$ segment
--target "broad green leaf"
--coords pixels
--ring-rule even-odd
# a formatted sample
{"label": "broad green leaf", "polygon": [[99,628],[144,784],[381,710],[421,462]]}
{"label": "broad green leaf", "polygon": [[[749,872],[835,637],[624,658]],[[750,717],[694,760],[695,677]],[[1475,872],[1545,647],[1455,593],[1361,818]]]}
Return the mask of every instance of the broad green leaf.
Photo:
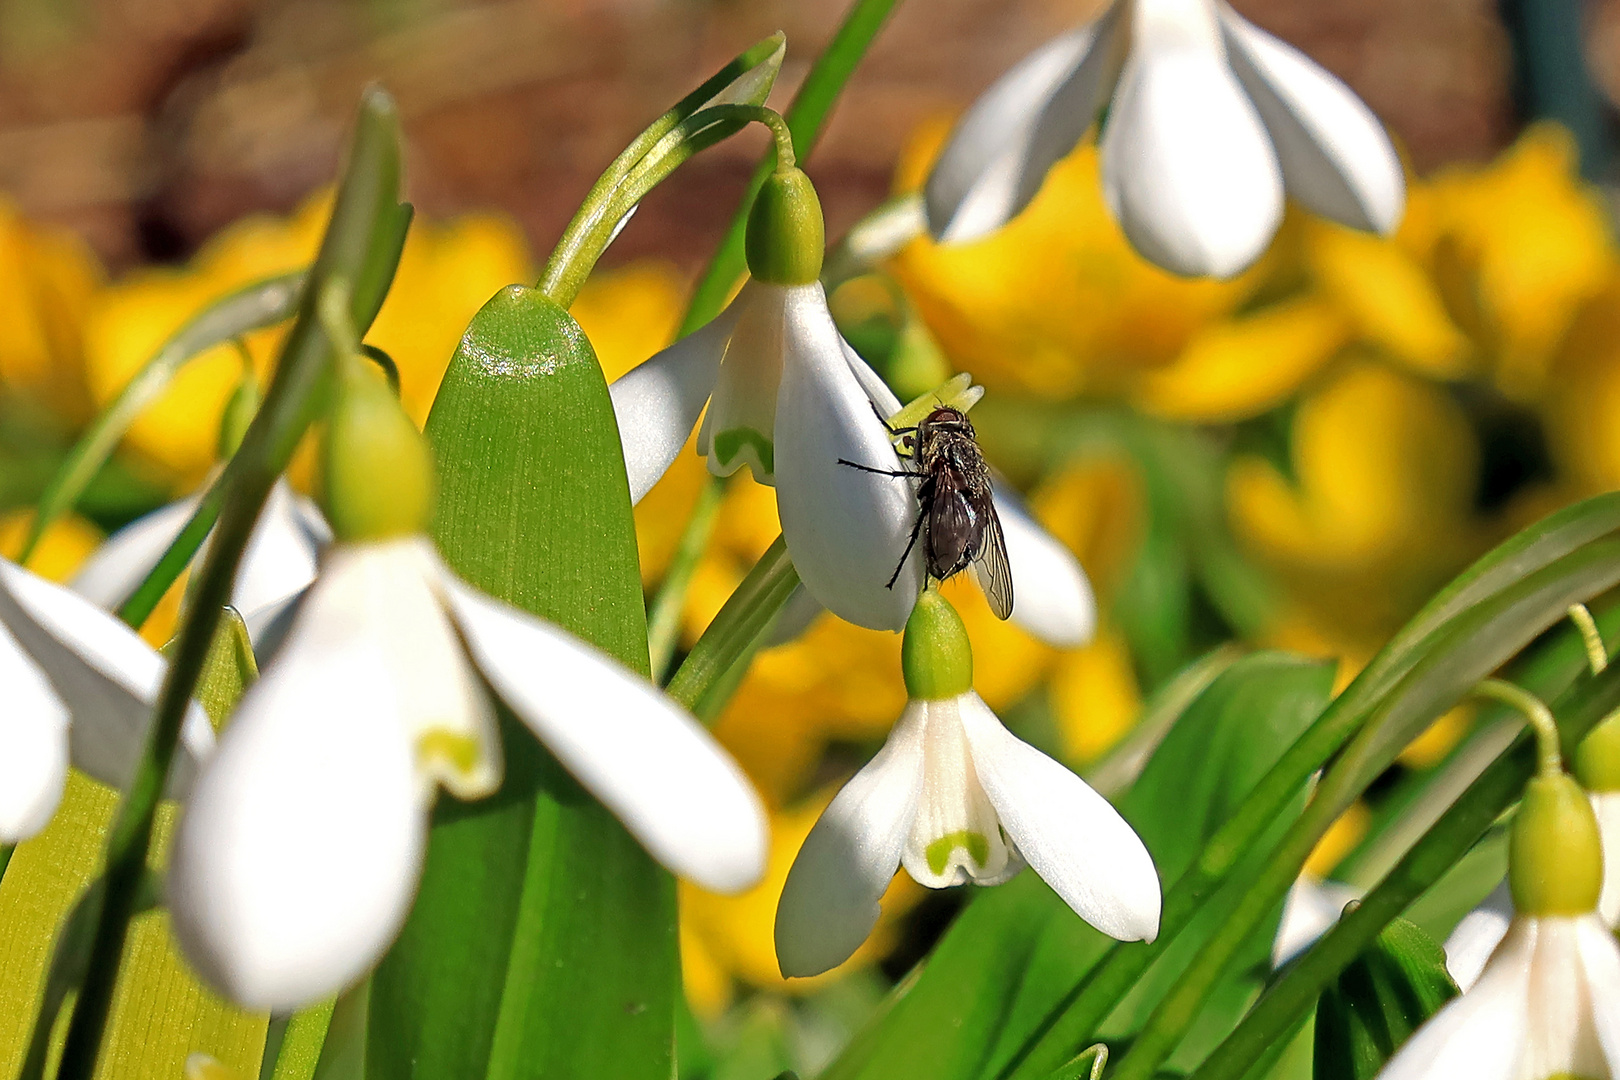
{"label": "broad green leaf", "polygon": [[[980,892],[949,930],[907,993],[824,1074],[824,1080],[882,1079],[915,1075],[924,1061],[931,1079],[992,1077],[1012,1064],[1017,1052],[1111,943],[1105,936],[1087,926],[1032,873],[1026,872],[1007,884]],[[1162,879],[1173,879],[1295,736],[1323,709],[1331,688],[1332,667],[1272,652],[1243,658],[1226,669],[1182,713],[1119,805],[1154,855]],[[1148,1002],[1130,1002],[1119,1021],[1127,1032]],[[1158,978],[1174,980],[1176,960],[1171,956]]]}
{"label": "broad green leaf", "polygon": [[[118,799],[114,790],[73,770],[61,806],[43,833],[18,846],[0,888],[0,1076],[18,1076],[28,1053],[36,1011],[48,1004],[54,1016],[81,982],[94,924],[79,901],[98,878],[107,833]],[[175,1080],[189,1052],[204,1051],[244,1077],[257,1075],[267,1018],[231,1007],[198,983],[184,963],[169,932],[167,912],[149,912],[132,922],[97,1077],[114,1080]],[[215,637],[198,698],[218,727],[256,673],[241,619],[229,611]],[[178,809],[167,802],[160,809],[149,866],[161,871]],[[48,1061],[60,1052],[65,1026],[54,1023]]]}
{"label": "broad green leaf", "polygon": [[1315,1016],[1314,1080],[1372,1080],[1390,1057],[1424,1021],[1459,992],[1447,969],[1445,953],[1438,943],[1414,924],[1398,918],[1320,995]]}
{"label": "broad green leaf", "polygon": [[[411,918],[373,978],[366,1072],[374,1077],[458,1080],[518,1077],[667,1078],[672,1070],[674,998],[678,982],[673,882],[606,811],[581,790],[522,726],[506,714],[502,721],[507,775],[496,796],[471,804],[440,796],[420,891]],[[535,290],[514,286],[499,293],[476,315],[447,371],[426,429],[439,461],[441,489],[435,532],[447,560],[475,586],[557,623],[643,673],[648,667],[644,615],[627,482],[607,386],[588,341],[570,317]]]}

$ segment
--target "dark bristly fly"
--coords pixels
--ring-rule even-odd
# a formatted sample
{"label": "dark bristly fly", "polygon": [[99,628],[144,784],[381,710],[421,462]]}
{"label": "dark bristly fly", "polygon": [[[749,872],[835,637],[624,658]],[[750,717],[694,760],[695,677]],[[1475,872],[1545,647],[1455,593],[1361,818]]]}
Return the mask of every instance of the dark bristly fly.
{"label": "dark bristly fly", "polygon": [[994,506],[989,469],[977,444],[973,426],[963,411],[941,404],[914,427],[894,428],[885,423],[891,435],[900,441],[902,455],[909,449],[916,470],[891,471],[840,459],[839,464],[873,473],[920,479],[917,491],[919,514],[903,556],[886,586],[892,588],[920,535],[927,574],[943,582],[971,565],[994,614],[1007,620],[1013,608],[1013,588],[1002,528]]}

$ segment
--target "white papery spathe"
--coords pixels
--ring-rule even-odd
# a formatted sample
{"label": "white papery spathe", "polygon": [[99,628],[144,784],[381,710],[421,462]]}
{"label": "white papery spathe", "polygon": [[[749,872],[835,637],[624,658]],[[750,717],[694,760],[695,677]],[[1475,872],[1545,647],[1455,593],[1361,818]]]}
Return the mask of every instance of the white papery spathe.
{"label": "white papery spathe", "polygon": [[[315,577],[320,551],[332,541],[331,529],[312,501],[294,492],[283,478],[274,485],[243,555],[230,603],[245,615],[276,605],[304,589]],[[113,534],[76,574],[69,586],[76,592],[109,611],[121,605],[152,570],[195,511],[201,496],[191,496],[151,512]]]}
{"label": "white papery spathe", "polygon": [[1030,203],[1051,167],[1076,147],[1105,105],[1110,109],[1100,144],[1105,198],[1132,243],[1144,256],[1181,275],[1232,276],[1259,258],[1281,222],[1285,191],[1311,211],[1356,228],[1386,234],[1394,229],[1404,209],[1404,178],[1399,160],[1379,121],[1344,84],[1292,47],[1249,23],[1222,0],[1118,0],[1100,20],[1043,46],[1002,77],[962,118],[931,173],[924,192],[929,231],[942,242],[967,242],[998,229]]}
{"label": "white papery spathe", "polygon": [[956,697],[910,703],[878,755],[841,790],[812,829],[790,870],[776,916],[775,939],[779,964],[785,977],[812,976],[844,962],[869,935],[880,913],[879,901],[899,866],[924,886],[938,888],[971,882],[986,886],[1008,880],[1027,863],[1087,922],[1119,940],[1151,940],[1157,935],[1161,900],[1159,881],[1150,854],[1116,809],[1072,772],[1011,734],[975,692]]}
{"label": "white papery spathe", "polygon": [[904,468],[849,365],[820,283],[789,286],[750,281],[720,317],[627,373],[610,388],[629,473],[632,499],[637,501],[669,467],[708,402],[697,444],[715,475],[730,475],[747,464],[758,482],[775,485],[787,549],[804,585],[822,605],[850,622],[873,629],[901,630],[923,579],[920,554],[914,552],[892,587],[887,584],[900,562],[917,515],[912,482],[839,465],[840,458],[896,473]]}
{"label": "white papery spathe", "polygon": [[557,627],[475,590],[453,574],[423,537],[336,546],[299,608],[283,649],[244,698],[214,758],[197,783],[178,830],[169,877],[169,899],[177,936],[197,969],[234,1000],[250,1008],[286,1011],[332,994],[360,977],[380,958],[405,920],[421,868],[429,810],[440,784],[463,799],[488,795],[502,776],[499,735],[481,676],[570,772],[666,867],[710,889],[732,893],[751,886],[763,873],[766,847],[765,813],[744,775],[693,719],[643,678]]}
{"label": "white papery spathe", "polygon": [[1337,923],[1347,904],[1360,898],[1360,891],[1346,884],[1316,878],[1304,873],[1295,881],[1286,898],[1271,953],[1271,968],[1279,969],[1310,946]]}
{"label": "white papery spathe", "polygon": [[[150,724],[152,707],[167,668],[163,659],[125,624],[64,587],[51,583],[8,560],[0,560],[0,684],[7,700],[0,710],[0,843],[14,844],[40,831],[60,802],[69,762],[109,785],[126,789],[138,763]],[[193,703],[183,721],[180,745],[170,772],[168,795],[183,796],[214,742],[207,716]]]}
{"label": "white papery spathe", "polygon": [[1472,987],[1444,1007],[1407,1041],[1379,1074],[1380,1080],[1548,1080],[1553,1077],[1580,1077],[1589,1080],[1608,1080],[1620,1074],[1620,947],[1596,912],[1580,916],[1517,916]]}

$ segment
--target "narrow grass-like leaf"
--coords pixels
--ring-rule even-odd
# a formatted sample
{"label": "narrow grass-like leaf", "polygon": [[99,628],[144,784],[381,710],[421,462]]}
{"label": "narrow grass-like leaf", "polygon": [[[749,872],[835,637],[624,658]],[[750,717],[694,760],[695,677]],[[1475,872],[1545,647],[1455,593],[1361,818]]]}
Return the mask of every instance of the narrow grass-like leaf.
{"label": "narrow grass-like leaf", "polygon": [[[400,938],[373,978],[367,1071],[373,1077],[461,1080],[522,1077],[667,1078],[671,1073],[676,985],[673,882],[606,811],[575,784],[523,726],[504,718],[506,775],[497,795],[469,805],[441,796],[417,904]],[[578,324],[536,290],[514,286],[496,295],[475,318],[448,369],[426,428],[440,464],[441,492],[435,532],[447,560],[474,585],[556,623],[645,673],[648,661],[634,529],[615,419],[601,370]]]}
{"label": "narrow grass-like leaf", "polygon": [[212,304],[179,330],[143,366],[90,425],[71,450],[43,494],[18,561],[26,563],[46,530],[63,514],[74,507],[140,413],[160,397],[189,360],[249,332],[284,321],[294,313],[304,276],[301,272],[270,278],[246,287]]}
{"label": "narrow grass-like leaf", "polygon": [[1459,992],[1446,967],[1446,956],[1439,944],[1412,923],[1397,918],[1380,933],[1374,944],[1357,957],[1320,996],[1316,1010],[1314,1034],[1314,1080],[1372,1080],[1395,1051],[1419,1026]]}

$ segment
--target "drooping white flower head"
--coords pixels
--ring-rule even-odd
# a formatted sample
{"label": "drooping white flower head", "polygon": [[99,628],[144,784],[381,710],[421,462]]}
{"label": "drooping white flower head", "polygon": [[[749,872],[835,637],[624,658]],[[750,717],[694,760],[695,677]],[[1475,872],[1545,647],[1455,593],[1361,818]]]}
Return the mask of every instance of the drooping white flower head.
{"label": "drooping white flower head", "polygon": [[192,963],[214,984],[245,1006],[280,1011],[324,997],[361,976],[380,958],[406,918],[421,868],[430,811],[439,784],[466,800],[492,794],[503,776],[499,735],[485,681],[570,772],[667,868],[715,891],[739,891],[763,873],[766,845],[764,812],[746,778],[699,724],[642,677],[543,620],[489,597],[457,578],[423,536],[336,545],[300,606],[285,644],[243,700],[212,761],[197,783],[180,825],[171,862],[169,896],[176,932]]}
{"label": "drooping white flower head", "polygon": [[[331,541],[331,530],[315,503],[293,491],[283,478],[274,485],[244,554],[232,593],[231,604],[246,616],[285,602],[308,586],[315,577],[320,550]],[[70,589],[111,611],[121,605],[153,569],[195,511],[201,496],[189,496],[145,515],[112,535],[92,556],[70,582]],[[250,629],[258,628],[250,619]]]}
{"label": "drooping white flower head", "polygon": [[1271,963],[1273,969],[1279,969],[1308,948],[1337,923],[1347,904],[1360,898],[1360,891],[1348,885],[1302,874],[1290,889],[1285,901],[1278,929],[1273,941]]}
{"label": "drooping white flower head", "polygon": [[1603,876],[1601,840],[1587,796],[1559,765],[1557,730],[1549,715],[1536,725],[1543,767],[1530,781],[1514,818],[1509,845],[1509,888],[1515,915],[1475,979],[1467,954],[1495,930],[1485,918],[1462,941],[1448,940],[1448,963],[1468,987],[1412,1035],[1380,1073],[1381,1080],[1543,1080],[1568,1077],[1608,1080],[1620,1075],[1620,946],[1596,910]]}
{"label": "drooping white flower head", "polygon": [[1285,191],[1309,210],[1355,228],[1386,234],[1396,227],[1404,208],[1404,178],[1398,157],[1376,117],[1344,84],[1292,47],[1249,23],[1222,0],[1118,0],[1099,20],[1046,44],[1002,77],[963,116],[933,170],[923,194],[929,229],[941,242],[966,242],[998,229],[1031,202],[1050,168],[1075,147],[1106,105],[1109,114],[1100,138],[1105,199],[1130,240],[1143,255],[1176,274],[1230,276],[1251,264],[1266,248],[1282,217]]}
{"label": "drooping white flower head", "polygon": [[[997,885],[1029,864],[1080,916],[1103,932],[1121,940],[1150,940],[1157,935],[1161,898],[1154,862],[1139,838],[1112,806],[1068,769],[1012,735],[971,688],[971,662],[960,620],[936,591],[924,592],[907,630],[907,683],[913,697],[880,752],[839,792],[810,833],[791,868],[777,911],[775,938],[780,969],[788,977],[815,975],[844,962],[870,933],[880,913],[879,900],[901,865],[918,882],[933,889],[967,883]],[[911,644],[924,621],[935,625],[948,644],[917,646],[949,658],[944,665],[923,660],[920,675]],[[965,682],[959,661],[968,656]]]}
{"label": "drooping white flower head", "polygon": [[[5,705],[0,710],[0,843],[16,843],[37,833],[49,820],[60,801],[69,763],[119,789],[129,785],[142,752],[155,700],[166,669],[165,661],[128,626],[73,592],[48,581],[7,560],[0,560],[0,687],[4,687]],[[185,717],[167,791],[171,797],[182,797],[213,746],[213,731],[201,708],[193,703]]]}

